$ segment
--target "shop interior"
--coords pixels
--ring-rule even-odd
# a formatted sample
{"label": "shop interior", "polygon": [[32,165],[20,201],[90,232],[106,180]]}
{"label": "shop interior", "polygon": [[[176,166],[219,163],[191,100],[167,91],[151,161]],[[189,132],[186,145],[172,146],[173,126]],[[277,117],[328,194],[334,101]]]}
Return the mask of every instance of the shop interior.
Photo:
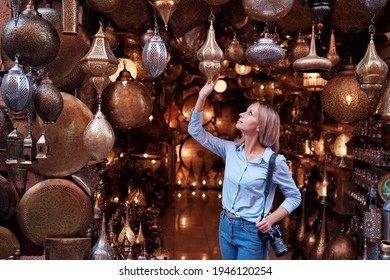
{"label": "shop interior", "polygon": [[[290,253],[280,259],[270,252],[269,259],[318,260],[369,260],[390,259],[390,83],[388,68],[390,64],[390,3],[386,0],[375,1],[361,0],[147,0],[51,0],[0,0],[1,53],[0,66],[0,259],[17,260],[99,259],[120,260],[219,260],[218,227],[224,171],[223,160],[196,142],[187,132],[189,118],[201,87],[218,73],[219,79],[205,106],[203,125],[208,132],[229,141],[241,136],[235,126],[238,116],[254,101],[266,102],[277,110],[281,118],[280,153],[286,157],[291,173],[302,195],[302,204],[280,223]],[[282,198],[277,196],[274,203],[278,204]]]}

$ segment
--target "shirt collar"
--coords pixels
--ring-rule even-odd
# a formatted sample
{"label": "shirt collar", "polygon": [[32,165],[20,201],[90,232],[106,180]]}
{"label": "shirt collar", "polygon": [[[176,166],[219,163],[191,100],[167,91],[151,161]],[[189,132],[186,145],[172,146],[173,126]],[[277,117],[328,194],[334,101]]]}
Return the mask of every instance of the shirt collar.
{"label": "shirt collar", "polygon": [[[266,162],[264,163],[268,163],[270,160],[271,155],[274,153],[272,149],[270,148],[272,147],[266,147],[266,148],[261,159],[261,161]],[[244,143],[242,144],[241,145],[237,147],[237,151],[242,152],[244,148]]]}

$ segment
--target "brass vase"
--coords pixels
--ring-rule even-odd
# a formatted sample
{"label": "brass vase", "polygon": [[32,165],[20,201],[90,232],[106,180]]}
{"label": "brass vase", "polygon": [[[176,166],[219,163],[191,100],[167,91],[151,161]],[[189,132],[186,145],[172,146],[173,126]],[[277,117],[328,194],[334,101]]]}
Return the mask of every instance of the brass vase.
{"label": "brass vase", "polygon": [[323,254],[324,254],[327,243],[329,240],[329,235],[327,226],[326,215],[326,201],[323,202],[322,222],[321,220],[320,230],[318,238],[313,246],[313,247],[310,253],[310,259],[315,260],[319,260],[323,259]]}
{"label": "brass vase", "polygon": [[308,226],[306,218],[306,202],[305,204],[306,196],[306,192],[303,188],[302,191],[302,201],[301,205],[302,209],[301,210],[301,214],[300,218],[295,237],[295,242],[294,244],[298,250],[302,251],[302,247],[303,247],[306,236],[308,232]]}

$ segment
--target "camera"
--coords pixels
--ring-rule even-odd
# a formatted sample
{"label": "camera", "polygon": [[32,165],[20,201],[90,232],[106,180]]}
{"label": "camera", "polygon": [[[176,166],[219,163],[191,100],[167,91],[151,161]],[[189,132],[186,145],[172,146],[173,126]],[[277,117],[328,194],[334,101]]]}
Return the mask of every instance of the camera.
{"label": "camera", "polygon": [[276,256],[281,257],[287,254],[288,252],[288,247],[286,243],[284,241],[282,236],[282,232],[280,226],[276,224],[273,224],[269,232],[266,233],[261,235],[261,237],[260,237],[263,242],[270,241],[272,247]]}

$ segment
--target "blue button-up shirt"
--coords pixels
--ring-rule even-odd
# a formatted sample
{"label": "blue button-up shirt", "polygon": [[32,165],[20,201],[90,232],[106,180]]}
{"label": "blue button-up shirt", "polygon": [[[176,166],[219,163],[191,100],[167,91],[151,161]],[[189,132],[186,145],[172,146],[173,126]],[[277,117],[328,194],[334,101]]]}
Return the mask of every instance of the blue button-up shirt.
{"label": "blue button-up shirt", "polygon": [[[203,112],[196,112],[192,110],[188,130],[189,134],[202,145],[206,148],[223,158],[225,162],[224,180],[222,190],[222,208],[236,215],[251,222],[255,222],[258,217],[262,214],[264,205],[264,192],[268,163],[273,152],[270,146],[266,148],[261,158],[256,159],[248,162],[245,155],[244,144],[237,146],[231,141],[225,140],[214,136],[203,128]],[[266,215],[270,211],[274,198],[277,185],[284,195],[284,200],[280,205],[290,213],[299,206],[301,199],[301,194],[294,181],[290,173],[285,157],[279,154],[276,159],[275,163],[275,167],[270,186],[269,195],[266,201],[265,210]]]}

